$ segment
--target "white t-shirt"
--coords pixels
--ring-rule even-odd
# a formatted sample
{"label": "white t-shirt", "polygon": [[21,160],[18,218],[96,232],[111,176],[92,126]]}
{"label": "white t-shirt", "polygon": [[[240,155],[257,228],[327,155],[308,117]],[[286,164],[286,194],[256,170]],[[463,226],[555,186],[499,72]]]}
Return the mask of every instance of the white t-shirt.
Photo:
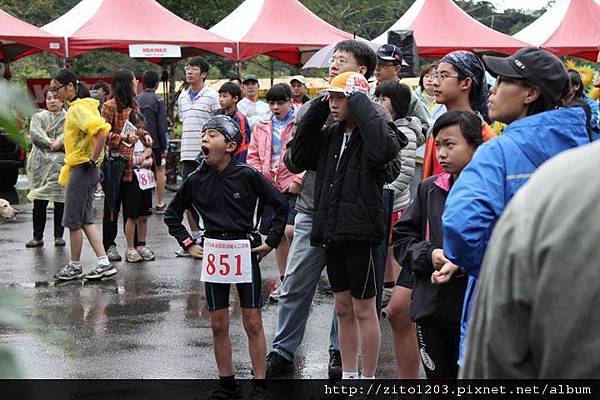
{"label": "white t-shirt", "polygon": [[216,91],[205,85],[192,100],[190,96],[190,89],[182,93],[178,100],[178,104],[179,114],[183,124],[181,144],[181,155],[180,160],[185,161],[195,160],[196,157],[201,150],[201,140],[203,127],[214,111],[220,109],[219,101],[219,96]]}
{"label": "white t-shirt", "polygon": [[238,110],[247,118],[249,125],[252,131],[257,122],[263,120],[267,120],[269,117],[270,109],[267,103],[260,100],[253,102],[247,98],[243,98],[237,105]]}

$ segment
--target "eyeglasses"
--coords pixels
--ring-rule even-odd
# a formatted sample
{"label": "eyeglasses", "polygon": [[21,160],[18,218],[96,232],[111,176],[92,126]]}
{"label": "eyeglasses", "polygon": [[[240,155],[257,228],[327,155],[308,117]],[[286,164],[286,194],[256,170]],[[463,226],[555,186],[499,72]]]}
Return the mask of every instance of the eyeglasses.
{"label": "eyeglasses", "polygon": [[458,76],[453,76],[441,74],[434,74],[430,76],[431,79],[435,81],[435,80],[439,80],[441,82],[445,80],[445,79],[452,78],[460,79],[460,77]]}
{"label": "eyeglasses", "polygon": [[194,66],[185,66],[184,69],[185,72],[201,72],[201,68]]}
{"label": "eyeglasses", "polygon": [[67,85],[59,85],[61,86],[49,87],[48,86],[48,91],[53,93],[57,93],[60,89],[66,86]]}
{"label": "eyeglasses", "polygon": [[339,56],[332,56],[331,58],[330,56],[329,62],[330,64],[334,64],[335,63],[339,65],[344,65],[348,63],[349,61],[349,60],[343,57]]}

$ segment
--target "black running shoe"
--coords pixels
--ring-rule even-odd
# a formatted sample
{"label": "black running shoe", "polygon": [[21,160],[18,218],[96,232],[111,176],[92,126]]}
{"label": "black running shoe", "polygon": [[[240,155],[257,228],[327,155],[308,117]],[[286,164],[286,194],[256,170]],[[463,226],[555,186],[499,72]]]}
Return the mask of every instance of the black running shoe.
{"label": "black running shoe", "polygon": [[267,378],[276,378],[284,375],[291,374],[294,370],[294,363],[286,359],[275,351],[271,351],[267,356],[266,363],[266,374]]}
{"label": "black running shoe", "polygon": [[328,375],[330,379],[335,380],[340,380],[342,377],[342,366],[341,355],[339,351],[335,350],[329,350],[330,358],[328,368]]}
{"label": "black running shoe", "polygon": [[220,386],[211,393],[206,399],[209,400],[229,400],[242,399],[242,394],[241,387],[237,384],[235,390],[230,390]]}

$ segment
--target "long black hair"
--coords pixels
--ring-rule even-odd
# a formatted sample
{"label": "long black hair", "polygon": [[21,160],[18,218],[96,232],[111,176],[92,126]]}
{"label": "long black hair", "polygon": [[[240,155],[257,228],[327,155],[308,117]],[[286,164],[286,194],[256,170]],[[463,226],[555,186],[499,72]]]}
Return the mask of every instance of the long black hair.
{"label": "long black hair", "polygon": [[74,100],[81,98],[90,97],[90,93],[88,88],[82,83],[77,80],[75,73],[71,70],[67,68],[62,68],[54,75],[53,79],[60,83],[62,85],[68,85],[70,82],[76,90],[76,97],[71,100]]}
{"label": "long black hair", "polygon": [[112,88],[113,98],[115,99],[117,107],[117,111],[120,112],[127,108],[133,108],[136,106],[135,95],[133,84],[134,75],[133,72],[127,69],[118,69],[113,77]]}

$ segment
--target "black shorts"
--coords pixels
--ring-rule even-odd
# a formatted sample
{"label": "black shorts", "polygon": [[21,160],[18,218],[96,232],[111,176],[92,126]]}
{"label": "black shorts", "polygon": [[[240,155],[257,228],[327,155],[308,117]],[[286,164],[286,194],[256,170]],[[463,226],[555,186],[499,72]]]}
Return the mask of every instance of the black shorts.
{"label": "black shorts", "polygon": [[133,175],[132,182],[125,182],[121,184],[121,191],[120,195],[122,200],[124,217],[135,219],[142,217],[151,215],[152,201],[152,189],[142,190],[140,189],[135,172]]}
{"label": "black shorts", "polygon": [[153,165],[153,169],[157,166],[161,166],[162,164],[164,150],[163,150],[159,148],[153,148],[153,154],[154,158]]}
{"label": "black shorts", "polygon": [[[267,235],[272,227],[272,223],[274,215],[274,210],[270,205],[265,205],[261,219],[259,231],[262,235]],[[295,204],[298,196],[297,194],[283,193],[281,194],[287,199],[288,205],[288,211],[286,225],[294,225],[294,222],[297,212],[295,208]]]}
{"label": "black shorts", "polygon": [[326,257],[327,271],[331,287],[334,292],[338,292],[350,290],[352,297],[358,299],[367,299],[375,296],[376,292],[375,271],[374,252],[377,246],[367,242],[357,241],[340,241],[333,242],[325,249]]}
{"label": "black shorts", "polygon": [[185,161],[181,161],[181,172],[182,180],[184,180],[194,171],[199,167],[199,165],[196,161],[192,160],[183,160]]}
{"label": "black shorts", "polygon": [[[252,283],[246,283],[236,284],[240,305],[240,307],[254,309],[261,308],[262,304],[261,291],[261,274],[259,265],[255,254],[252,254]],[[213,311],[229,307],[229,297],[231,284],[213,283],[205,282],[205,293],[208,310]]]}
{"label": "black shorts", "polygon": [[396,286],[399,286],[404,287],[409,289],[413,289],[414,285],[414,280],[412,274],[408,269],[403,267],[401,270],[396,283]]}

